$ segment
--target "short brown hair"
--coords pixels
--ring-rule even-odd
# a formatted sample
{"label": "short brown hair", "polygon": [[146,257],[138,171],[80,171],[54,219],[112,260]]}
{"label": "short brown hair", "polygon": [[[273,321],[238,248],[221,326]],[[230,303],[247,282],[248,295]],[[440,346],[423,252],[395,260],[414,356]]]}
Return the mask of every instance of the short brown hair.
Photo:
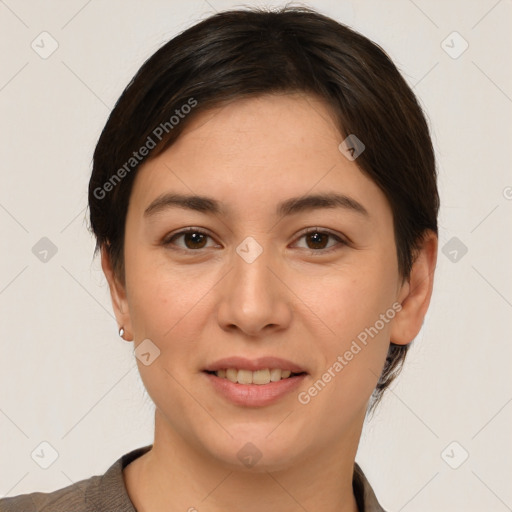
{"label": "short brown hair", "polygon": [[[129,198],[139,163],[133,156],[138,149],[148,145],[149,138],[155,143],[145,161],[168,148],[198,113],[237,99],[273,93],[307,93],[323,99],[332,110],[342,137],[354,134],[364,142],[365,150],[357,159],[358,167],[381,188],[392,208],[399,272],[406,279],[411,269],[418,243],[428,229],[437,233],[438,196],[434,153],[426,119],[416,97],[386,53],[369,39],[328,17],[306,7],[285,7],[277,10],[254,8],[220,12],[189,28],[165,44],[144,63],[119,98],[101,134],[95,150],[89,188],[90,224],[97,241],[95,254],[103,245],[107,248],[116,275],[124,284],[124,231]],[[392,339],[386,362],[372,399],[374,405],[400,370],[409,346],[393,345]],[[177,123],[170,120],[192,101],[196,103]],[[155,128],[163,127],[156,138]]]}

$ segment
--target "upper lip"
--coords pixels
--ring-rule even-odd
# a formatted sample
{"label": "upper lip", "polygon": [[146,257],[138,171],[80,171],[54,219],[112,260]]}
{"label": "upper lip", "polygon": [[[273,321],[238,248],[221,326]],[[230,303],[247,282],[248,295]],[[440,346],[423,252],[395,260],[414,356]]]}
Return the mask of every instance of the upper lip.
{"label": "upper lip", "polygon": [[243,369],[253,371],[276,368],[284,370],[289,370],[294,373],[301,373],[307,371],[298,365],[290,361],[280,358],[268,356],[253,359],[249,359],[242,357],[235,356],[231,357],[220,359],[209,365],[203,371],[217,371],[221,369],[227,369],[231,368],[238,369]]}

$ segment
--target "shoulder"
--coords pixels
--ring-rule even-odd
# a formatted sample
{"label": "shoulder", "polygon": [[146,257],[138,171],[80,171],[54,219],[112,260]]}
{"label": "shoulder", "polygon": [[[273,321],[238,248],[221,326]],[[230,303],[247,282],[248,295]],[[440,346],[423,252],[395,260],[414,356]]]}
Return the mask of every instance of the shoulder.
{"label": "shoulder", "polygon": [[94,476],[89,478],[52,492],[36,492],[0,499],[0,512],[65,512],[63,511],[83,512],[95,509],[89,507],[86,501],[86,496],[91,488],[97,487],[100,476]]}
{"label": "shoulder", "polygon": [[356,462],[354,466],[353,484],[354,494],[356,498],[357,505],[360,512],[386,512],[379,503],[375,494],[361,467]]}
{"label": "shoulder", "polygon": [[36,492],[0,499],[0,512],[99,512],[113,510],[117,512],[136,512],[129,498],[123,478],[123,469],[131,462],[151,449],[152,445],[138,448],[124,455],[114,462],[103,475],[96,475],[52,492]]}

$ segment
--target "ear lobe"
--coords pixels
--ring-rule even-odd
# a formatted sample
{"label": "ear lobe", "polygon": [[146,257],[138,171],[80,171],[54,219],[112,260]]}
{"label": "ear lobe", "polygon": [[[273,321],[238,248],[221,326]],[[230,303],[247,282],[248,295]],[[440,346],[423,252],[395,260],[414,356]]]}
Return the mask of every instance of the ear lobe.
{"label": "ear lobe", "polygon": [[125,287],[114,274],[111,259],[108,253],[106,246],[101,246],[101,265],[109,286],[114,313],[119,326],[124,328],[124,334],[123,338],[128,339],[132,338],[132,329]]}
{"label": "ear lobe", "polygon": [[414,340],[421,328],[431,299],[433,286],[434,274],[437,258],[438,239],[435,233],[429,230],[423,236],[416,253],[416,258],[412,266],[409,278],[401,286],[398,299],[401,303],[402,308],[395,317],[391,329],[391,343],[398,345],[406,345]]}

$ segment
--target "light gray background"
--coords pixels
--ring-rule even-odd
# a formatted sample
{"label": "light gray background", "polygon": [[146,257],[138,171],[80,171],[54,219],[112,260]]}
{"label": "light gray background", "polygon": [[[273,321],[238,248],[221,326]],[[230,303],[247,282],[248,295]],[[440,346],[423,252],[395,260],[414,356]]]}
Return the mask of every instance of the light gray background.
{"label": "light gray background", "polygon": [[[2,235],[0,275],[1,360],[0,373],[0,495],[11,496],[37,490],[50,491],[104,471],[123,453],[152,442],[153,408],[138,376],[131,344],[119,340],[105,280],[98,259],[92,260],[93,240],[86,228],[87,188],[94,145],[116,99],[143,61],[172,36],[216,11],[244,4],[220,0],[196,1],[44,1],[0,0],[0,39],[2,62],[0,69],[1,149],[0,227]],[[439,256],[433,301],[423,329],[413,346],[404,371],[363,433],[358,458],[384,507],[392,511],[512,511],[511,404],[512,219],[511,130],[512,99],[511,36],[511,0],[444,0],[338,1],[304,2],[351,26],[384,47],[414,88],[429,116],[438,159],[442,205],[440,220],[440,249],[456,236]],[[58,453],[58,459],[46,470],[39,467],[45,457],[30,456],[46,440]],[[44,262],[31,250],[43,236],[57,246],[57,253]],[[56,52],[44,59],[38,54],[50,50],[53,38],[59,44]],[[464,39],[470,47],[455,59],[464,47]]]}

